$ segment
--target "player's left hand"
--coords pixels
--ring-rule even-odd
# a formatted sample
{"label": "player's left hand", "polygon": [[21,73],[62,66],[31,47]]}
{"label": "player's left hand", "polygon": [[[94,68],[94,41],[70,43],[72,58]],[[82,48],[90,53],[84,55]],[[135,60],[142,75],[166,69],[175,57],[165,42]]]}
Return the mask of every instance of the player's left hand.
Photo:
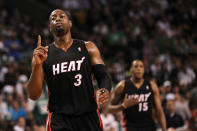
{"label": "player's left hand", "polygon": [[102,89],[97,90],[97,95],[98,99],[97,97],[98,102],[97,100],[98,104],[104,104],[108,102],[110,97],[110,94],[108,90],[104,88],[100,88]]}

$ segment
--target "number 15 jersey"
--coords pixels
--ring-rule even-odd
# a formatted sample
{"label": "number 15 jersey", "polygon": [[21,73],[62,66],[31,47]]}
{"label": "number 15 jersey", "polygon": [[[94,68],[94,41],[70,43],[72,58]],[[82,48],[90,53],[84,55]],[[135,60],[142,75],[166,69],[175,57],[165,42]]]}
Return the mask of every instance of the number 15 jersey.
{"label": "number 15 jersey", "polygon": [[125,82],[124,94],[126,94],[127,93],[129,98],[134,97],[138,97],[139,99],[139,103],[129,108],[128,108],[124,111],[125,121],[126,126],[129,127],[129,126],[138,128],[139,127],[147,127],[154,126],[154,122],[152,116],[152,109],[153,93],[152,88],[149,81],[148,80],[144,80],[144,82],[140,88],[137,88],[132,82],[129,77],[129,79],[126,79]]}
{"label": "number 15 jersey", "polygon": [[46,60],[43,64],[43,68],[46,81],[48,85],[49,96],[48,109],[51,112],[62,113],[68,115],[79,115],[96,110],[97,106],[95,98],[94,90],[91,79],[91,67],[90,58],[84,42],[80,40],[75,39],[71,45],[66,52],[52,44],[49,45],[48,56]]}

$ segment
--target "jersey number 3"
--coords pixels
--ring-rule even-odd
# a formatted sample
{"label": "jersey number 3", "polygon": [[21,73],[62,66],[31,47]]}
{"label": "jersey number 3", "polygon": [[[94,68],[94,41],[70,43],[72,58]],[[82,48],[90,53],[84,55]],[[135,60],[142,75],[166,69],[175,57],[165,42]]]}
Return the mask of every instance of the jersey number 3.
{"label": "jersey number 3", "polygon": [[76,74],[78,75],[75,75],[76,82],[74,82],[74,86],[80,86],[81,84],[82,75],[80,74]]}

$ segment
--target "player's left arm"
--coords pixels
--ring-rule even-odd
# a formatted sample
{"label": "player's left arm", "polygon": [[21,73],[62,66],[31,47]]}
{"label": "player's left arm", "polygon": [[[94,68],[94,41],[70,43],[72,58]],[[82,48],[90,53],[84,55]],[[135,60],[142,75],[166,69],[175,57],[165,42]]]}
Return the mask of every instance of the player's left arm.
{"label": "player's left arm", "polygon": [[101,55],[98,49],[94,43],[89,41],[84,43],[86,44],[85,45],[87,49],[91,60],[92,70],[97,81],[100,89],[97,93],[97,94],[99,98],[99,104],[103,104],[109,101],[109,94],[111,90],[112,84],[111,80],[105,68],[104,62],[103,61],[101,57]]}
{"label": "player's left arm", "polygon": [[164,113],[162,107],[161,103],[159,90],[157,84],[155,82],[151,81],[151,84],[154,95],[154,102],[156,110],[157,116],[159,120],[163,131],[166,131],[166,121]]}

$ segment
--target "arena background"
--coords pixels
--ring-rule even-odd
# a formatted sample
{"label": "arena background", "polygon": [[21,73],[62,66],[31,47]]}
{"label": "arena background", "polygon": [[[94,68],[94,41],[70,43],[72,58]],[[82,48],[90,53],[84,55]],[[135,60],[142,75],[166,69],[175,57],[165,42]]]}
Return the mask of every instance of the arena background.
{"label": "arena background", "polygon": [[[40,99],[35,102],[28,99],[27,94],[25,90],[27,81],[29,77],[31,69],[31,58],[33,49],[36,45],[37,37],[38,33],[43,37],[42,41],[43,45],[51,44],[52,38],[48,28],[48,19],[50,12],[54,9],[58,8],[71,11],[73,21],[72,34],[73,38],[94,41],[102,53],[107,69],[112,78],[114,87],[119,81],[124,79],[130,75],[129,71],[129,67],[132,60],[137,59],[143,60],[145,67],[145,77],[156,81],[159,86],[164,112],[168,113],[168,108],[166,105],[166,101],[174,99],[175,112],[181,117],[182,123],[178,125],[177,130],[188,130],[191,114],[188,105],[191,90],[197,87],[196,75],[197,71],[197,15],[197,2],[194,0],[1,0],[0,3],[0,131],[21,131],[25,130],[30,131],[41,131],[45,130],[45,122],[47,114],[46,110],[47,100],[47,88],[44,88],[44,92]],[[121,126],[122,114],[110,115],[105,110],[101,110],[102,117],[105,131],[122,131],[123,127]],[[157,124],[159,130],[160,126]]]}

